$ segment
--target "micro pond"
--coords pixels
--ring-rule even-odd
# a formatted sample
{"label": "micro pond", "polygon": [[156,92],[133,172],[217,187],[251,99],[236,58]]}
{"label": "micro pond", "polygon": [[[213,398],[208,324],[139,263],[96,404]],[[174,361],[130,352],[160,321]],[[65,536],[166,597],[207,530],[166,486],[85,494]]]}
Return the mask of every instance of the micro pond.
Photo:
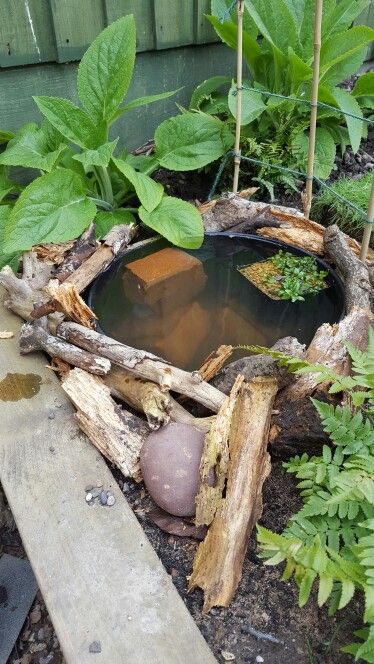
{"label": "micro pond", "polygon": [[301,302],[273,300],[259,290],[238,271],[239,267],[268,259],[282,249],[298,256],[310,255],[305,252],[276,242],[249,235],[218,233],[206,235],[200,250],[183,250],[172,247],[166,240],[160,239],[130,250],[96,280],[89,293],[88,301],[98,317],[99,326],[104,333],[127,345],[149,351],[186,370],[197,369],[207,356],[221,344],[238,345],[244,344],[270,346],[281,337],[294,336],[302,343],[309,344],[317,328],[324,322],[335,323],[344,315],[344,295],[341,281],[322,260],[317,259],[319,268],[328,271],[327,288],[314,295],[309,295]]}

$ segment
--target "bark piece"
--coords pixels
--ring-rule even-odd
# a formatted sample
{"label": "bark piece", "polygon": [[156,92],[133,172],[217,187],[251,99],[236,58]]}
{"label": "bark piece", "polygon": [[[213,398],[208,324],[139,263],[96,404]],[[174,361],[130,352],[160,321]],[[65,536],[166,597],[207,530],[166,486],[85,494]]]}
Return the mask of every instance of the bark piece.
{"label": "bark piece", "polygon": [[73,284],[65,282],[61,284],[57,279],[52,279],[46,287],[45,290],[52,299],[55,309],[63,313],[67,318],[79,323],[86,327],[93,328],[97,317],[80,296],[76,288]]}
{"label": "bark piece", "polygon": [[355,254],[347,242],[347,236],[341,232],[336,224],[325,229],[324,240],[325,249],[329,257],[337,267],[344,279],[345,300],[348,313],[355,307],[370,309],[372,292],[369,272],[367,266]]}
{"label": "bark piece", "polygon": [[41,261],[45,262],[49,262],[55,265],[60,265],[65,259],[66,254],[71,250],[74,245],[73,241],[63,243],[55,244],[44,244],[33,247],[33,250]]}
{"label": "bark piece", "polygon": [[75,323],[63,323],[59,326],[58,335],[62,338],[76,345],[106,357],[119,366],[129,371],[138,377],[158,383],[164,390],[172,390],[186,395],[207,407],[214,412],[218,411],[225,398],[223,394],[204,381],[197,372],[189,373],[169,364],[164,360],[146,351],[135,349],[120,343],[111,338],[88,329]]}
{"label": "bark piece", "polygon": [[149,426],[152,430],[156,430],[162,425],[167,424],[170,420],[176,422],[193,426],[205,432],[208,432],[215,417],[196,418],[173,399],[168,392],[163,391],[156,383],[144,380],[135,376],[119,366],[113,366],[110,372],[104,379],[105,384],[108,386],[113,396],[122,400],[135,409],[142,412],[146,415]]}
{"label": "bark piece", "polygon": [[229,230],[236,231],[253,231],[264,226],[280,226],[280,222],[270,213],[270,206],[264,203],[249,201],[239,195],[233,194],[228,194],[227,197],[222,197],[216,201],[212,201],[199,207],[199,211],[202,213],[204,226],[206,232],[216,232]]}
{"label": "bark piece", "polygon": [[77,409],[76,418],[80,427],[94,445],[108,460],[116,465],[125,476],[139,479],[139,453],[144,441],[149,434],[150,430],[146,423],[118,406],[111,397],[109,388],[105,386],[102,380],[79,369],[72,369],[62,383],[63,389]]}
{"label": "bark piece", "polygon": [[[279,388],[283,388],[293,380],[293,376],[288,372],[287,368],[280,367],[278,362],[269,356],[260,354],[244,357],[230,363],[221,370],[213,380],[212,383],[215,387],[228,395],[231,390],[236,378],[239,374],[243,375],[245,380],[248,381],[257,376],[272,377],[277,377]],[[292,337],[286,337],[277,341],[271,348],[272,349],[296,357],[303,357],[305,353],[305,345],[300,344],[296,338]]]}
{"label": "bark piece", "polygon": [[64,258],[63,262],[59,266],[54,275],[59,281],[61,284],[69,276],[96,251],[100,243],[96,240],[95,233],[95,225],[91,223],[88,228],[76,242],[72,244],[71,249]]}
{"label": "bark piece", "polygon": [[[196,517],[195,521],[197,526],[208,525],[212,522],[217,509],[220,504],[226,480],[229,460],[229,438],[233,415],[240,390],[244,380],[243,376],[237,376],[229,397],[225,401],[221,407],[210,430],[205,437],[203,453],[200,464],[200,474],[201,482],[199,492],[196,498]],[[212,483],[212,476],[215,481]]]}
{"label": "bark piece", "polygon": [[233,597],[242,575],[242,567],[247,547],[249,535],[262,512],[262,485],[270,471],[270,457],[267,451],[267,443],[272,406],[277,389],[277,379],[260,377],[242,385],[235,408],[229,438],[230,459],[225,497],[217,511],[206,537],[198,549],[189,583],[190,590],[200,586],[204,591],[204,613],[214,605],[227,606]]}
{"label": "bark piece", "polygon": [[[136,227],[129,225],[118,225],[113,228],[105,237],[102,243],[94,253],[71,274],[64,280],[64,284],[68,283],[74,285],[78,293],[82,293],[94,279],[102,272],[107,269],[114,259],[125,250],[128,245],[135,236],[137,231]],[[50,300],[33,309],[32,316],[35,319],[56,311],[54,301]]]}
{"label": "bark piece", "polygon": [[45,298],[42,291],[51,277],[53,266],[38,260],[37,255],[33,252],[28,252],[23,255],[23,273],[21,279],[16,276],[10,266],[5,266],[0,272],[0,284],[7,290],[7,295],[4,301],[5,306],[25,320],[29,320],[35,303]]}
{"label": "bark piece", "polygon": [[26,323],[21,327],[20,342],[20,350],[21,354],[26,354],[36,351],[41,350],[47,353],[52,357],[57,357],[74,366],[79,367],[91,373],[99,375],[104,375],[109,372],[111,365],[109,360],[100,356],[83,350],[63,341],[48,333],[46,319],[32,323]]}
{"label": "bark piece", "polygon": [[199,373],[204,380],[208,382],[212,380],[222,368],[223,366],[232,354],[233,350],[232,346],[228,345],[221,345],[217,350],[212,352],[206,359],[198,370]]}

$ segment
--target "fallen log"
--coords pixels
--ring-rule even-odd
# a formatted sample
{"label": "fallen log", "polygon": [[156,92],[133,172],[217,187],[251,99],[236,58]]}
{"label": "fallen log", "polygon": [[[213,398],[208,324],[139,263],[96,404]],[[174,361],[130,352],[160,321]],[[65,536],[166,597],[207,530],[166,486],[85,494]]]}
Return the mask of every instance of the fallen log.
{"label": "fallen log", "polygon": [[242,568],[247,547],[249,535],[262,512],[262,485],[270,471],[270,457],[267,451],[267,444],[272,406],[277,389],[277,381],[273,378],[254,378],[249,384],[243,384],[238,395],[233,415],[229,436],[229,448],[230,458],[225,496],[217,510],[213,521],[203,542],[199,545],[189,583],[189,591],[199,586],[204,592],[204,612],[209,611],[214,605],[227,606],[234,595],[242,575]]}
{"label": "fallen log", "polygon": [[109,389],[99,378],[79,369],[72,369],[62,383],[62,387],[78,411],[75,416],[80,427],[94,445],[108,460],[116,465],[125,476],[140,480],[140,473],[138,461],[140,450],[150,430],[146,423],[118,406],[111,397]]}
{"label": "fallen log", "polygon": [[[105,237],[103,242],[93,254],[64,280],[64,285],[68,283],[74,285],[78,293],[82,293],[92,281],[102,272],[107,269],[114,259],[124,251],[136,234],[137,228],[130,225],[117,225]],[[55,311],[55,304],[53,300],[49,300],[39,306],[35,307],[32,313],[32,317],[36,319]]]}
{"label": "fallen log", "polygon": [[370,309],[371,304],[372,290],[368,268],[355,254],[351,249],[347,242],[347,236],[341,232],[336,224],[325,229],[324,238],[324,246],[329,258],[336,266],[344,279],[344,284],[345,300],[347,312],[349,312],[356,307],[364,309]]}
{"label": "fallen log", "polygon": [[98,355],[83,350],[63,341],[52,335],[47,330],[47,323],[46,318],[32,323],[25,323],[22,327],[19,342],[21,354],[26,354],[37,351],[43,351],[47,353],[52,357],[56,357],[61,359],[69,364],[80,368],[97,375],[104,375],[109,372],[111,365],[109,360]]}
{"label": "fallen log", "polygon": [[[255,231],[260,228],[266,226],[271,226],[280,227],[280,221],[275,218],[271,211],[277,206],[270,206],[265,203],[249,201],[239,195],[231,194],[214,201],[211,201],[202,205],[198,208],[202,215],[204,226],[206,232],[217,232],[229,230],[236,231]],[[299,211],[291,209],[296,215]],[[285,210],[291,210],[288,208],[282,208]]]}
{"label": "fallen log", "polygon": [[177,422],[191,425],[196,427],[205,432],[209,431],[211,425],[215,417],[200,418],[196,418],[174,400],[169,393],[164,391],[155,383],[138,378],[129,372],[118,366],[113,366],[111,370],[104,379],[105,384],[109,387],[112,395],[124,401],[133,408],[145,414],[150,428],[154,431],[171,420]]}
{"label": "fallen log", "polygon": [[224,400],[225,396],[215,388],[204,381],[198,372],[189,373],[171,365],[166,361],[146,351],[135,349],[120,343],[109,337],[74,323],[62,323],[58,328],[58,336],[80,347],[108,358],[114,363],[136,376],[156,383],[166,391],[171,390],[186,395],[205,406],[214,412],[218,411]]}

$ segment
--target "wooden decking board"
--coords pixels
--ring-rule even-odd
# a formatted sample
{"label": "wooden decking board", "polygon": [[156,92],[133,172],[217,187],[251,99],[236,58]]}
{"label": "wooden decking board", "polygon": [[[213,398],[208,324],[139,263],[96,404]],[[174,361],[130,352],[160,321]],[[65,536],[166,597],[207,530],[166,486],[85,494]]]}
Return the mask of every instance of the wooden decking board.
{"label": "wooden decking board", "polygon": [[[36,374],[42,377],[40,391],[30,398],[17,401],[0,401],[0,478],[68,664],[92,664],[93,658],[97,664],[143,664],[148,661],[154,664],[212,664],[216,661],[147,539],[103,459],[80,432],[73,420],[73,411],[43,355],[20,357],[17,345],[20,321],[0,305],[0,329],[14,330],[15,339],[0,341],[0,381],[9,373]],[[117,501],[114,507],[88,506],[85,502],[85,486],[98,480],[113,491]],[[94,655],[88,651],[93,640],[101,643],[101,652]]]}

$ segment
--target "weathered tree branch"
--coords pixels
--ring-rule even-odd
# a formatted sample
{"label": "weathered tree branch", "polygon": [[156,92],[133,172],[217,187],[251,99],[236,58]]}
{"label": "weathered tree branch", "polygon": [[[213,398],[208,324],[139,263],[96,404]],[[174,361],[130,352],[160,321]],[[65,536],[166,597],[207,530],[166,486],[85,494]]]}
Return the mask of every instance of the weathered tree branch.
{"label": "weathered tree branch", "polygon": [[23,257],[23,274],[20,279],[16,276],[10,266],[5,266],[0,272],[0,283],[7,291],[7,295],[4,301],[5,306],[25,320],[29,320],[35,303],[39,301],[44,297],[42,291],[48,282],[51,276],[53,266],[38,260],[36,254],[32,252],[26,252]]}
{"label": "weathered tree branch", "polygon": [[88,228],[74,244],[69,253],[65,256],[64,260],[55,272],[54,277],[58,279],[61,284],[64,281],[72,274],[97,250],[99,243],[96,239],[95,234],[95,225],[91,223]]}
{"label": "weathered tree branch", "polygon": [[114,363],[139,377],[159,384],[163,389],[175,391],[186,395],[207,407],[214,412],[218,411],[225,398],[223,394],[204,381],[197,372],[189,373],[169,364],[164,360],[150,353],[127,346],[118,342],[111,338],[88,329],[74,323],[62,323],[58,329],[58,336],[80,347],[98,354],[109,359]]}

